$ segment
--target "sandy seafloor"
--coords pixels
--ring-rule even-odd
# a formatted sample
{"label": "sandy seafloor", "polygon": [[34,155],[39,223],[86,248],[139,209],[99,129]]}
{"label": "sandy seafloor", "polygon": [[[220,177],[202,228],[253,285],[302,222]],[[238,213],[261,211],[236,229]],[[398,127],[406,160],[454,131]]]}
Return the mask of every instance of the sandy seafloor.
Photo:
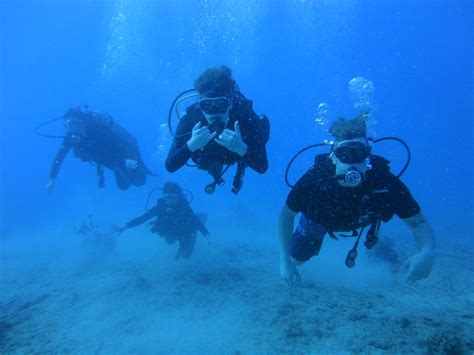
{"label": "sandy seafloor", "polygon": [[[340,248],[338,242],[326,241],[321,255],[299,269],[304,280],[299,289],[290,289],[278,275],[279,261],[277,249],[252,247],[244,243],[225,243],[217,239],[210,245],[200,238],[192,260],[174,260],[175,247],[169,247],[157,237],[151,236],[142,229],[130,232],[109,257],[94,257],[73,250],[80,249],[80,243],[68,248],[48,248],[38,237],[27,251],[14,246],[13,238],[2,241],[1,266],[0,353],[214,353],[235,354],[258,353],[450,353],[472,353],[474,349],[474,287],[472,249],[466,246],[455,245],[439,247],[435,266],[430,279],[408,286],[403,281],[404,273],[391,271],[391,266],[361,250],[357,268],[350,270],[345,269],[343,262],[349,243]],[[78,238],[66,230],[67,238]]]}

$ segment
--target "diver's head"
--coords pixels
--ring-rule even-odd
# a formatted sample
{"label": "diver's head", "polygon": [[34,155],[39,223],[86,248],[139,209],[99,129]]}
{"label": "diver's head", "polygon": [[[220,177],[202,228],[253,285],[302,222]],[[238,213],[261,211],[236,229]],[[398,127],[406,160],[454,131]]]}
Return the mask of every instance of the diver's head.
{"label": "diver's head", "polygon": [[222,66],[208,69],[195,80],[194,86],[199,95],[199,107],[206,119],[211,131],[221,133],[227,126],[229,119],[229,113],[233,106],[233,97],[235,82],[232,78],[231,71],[228,67]]}
{"label": "diver's head", "polygon": [[163,191],[163,199],[168,207],[176,207],[180,202],[180,201],[184,200],[184,194],[182,189],[177,183],[173,182],[167,182],[164,184]]}
{"label": "diver's head", "polygon": [[74,107],[76,108],[71,108],[67,110],[63,116],[64,120],[64,124],[69,133],[72,137],[78,141],[85,136],[85,111],[80,108]]}
{"label": "diver's head", "polygon": [[339,184],[345,187],[356,187],[362,182],[366,171],[370,168],[370,154],[372,147],[372,142],[367,138],[366,125],[367,112],[361,112],[357,117],[350,119],[339,118],[335,121],[329,131],[336,139],[331,151],[330,157],[336,168],[336,177]]}

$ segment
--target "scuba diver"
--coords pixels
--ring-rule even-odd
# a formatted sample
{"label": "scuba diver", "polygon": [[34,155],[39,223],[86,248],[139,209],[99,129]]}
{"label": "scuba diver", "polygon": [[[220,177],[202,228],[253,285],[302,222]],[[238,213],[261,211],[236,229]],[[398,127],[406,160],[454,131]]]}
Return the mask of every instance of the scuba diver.
{"label": "scuba diver", "polygon": [[170,111],[170,116],[174,105],[178,100],[180,96],[191,91],[197,91],[199,102],[187,107],[186,113],[180,120],[174,139],[166,161],[166,169],[170,172],[175,172],[186,164],[191,158],[198,169],[206,170],[214,179],[213,183],[207,185],[205,191],[211,195],[215,190],[216,185],[220,186],[224,184],[223,176],[232,164],[237,164],[236,174],[233,180],[232,193],[237,194],[242,187],[245,170],[248,166],[262,175],[268,168],[266,145],[269,139],[270,123],[266,116],[259,117],[253,110],[252,101],[247,99],[240,92],[236,83],[231,76],[231,70],[224,66],[208,69],[195,80],[194,86],[195,90],[187,90],[175,100]]}
{"label": "scuba diver", "polygon": [[122,226],[111,226],[111,232],[119,235],[126,230],[140,225],[154,217],[157,218],[151,223],[151,232],[156,233],[165,239],[168,244],[172,245],[175,241],[179,241],[179,248],[175,258],[189,258],[192,254],[195,244],[197,232],[199,231],[203,236],[208,237],[209,233],[204,224],[207,216],[204,214],[195,214],[191,208],[180,185],[173,182],[166,182],[163,188],[163,196],[157,200],[156,206],[149,210],[143,215],[132,220]]}
{"label": "scuba diver", "polygon": [[[411,195],[409,190],[399,178],[408,166],[410,158],[409,149],[403,141],[394,137],[381,138],[374,141],[367,137],[366,128],[367,112],[362,112],[356,118],[350,119],[339,118],[332,125],[330,132],[335,138],[329,154],[316,155],[314,164],[296,183],[289,194],[281,213],[279,222],[280,260],[280,273],[290,286],[295,286],[301,279],[296,267],[319,253],[326,232],[331,238],[346,237],[356,237],[356,242],[347,255],[345,263],[348,268],[354,267],[359,242],[365,228],[369,228],[364,245],[369,249],[375,246],[381,222],[388,222],[395,214],[404,221],[411,230],[420,250],[404,264],[408,271],[406,280],[411,283],[427,277],[431,271],[434,254],[435,242],[434,232],[424,217],[418,204]],[[371,154],[373,143],[389,139],[402,142],[409,154],[409,158],[402,172],[397,176],[390,172],[389,162],[382,157]],[[295,231],[293,231],[294,220],[298,213],[302,213]],[[353,232],[349,235],[340,235],[339,232]]]}
{"label": "scuba diver", "polygon": [[101,189],[105,186],[104,167],[112,170],[115,174],[117,186],[121,190],[126,190],[131,186],[141,186],[146,183],[147,175],[155,175],[150,171],[142,160],[136,138],[125,129],[113,120],[109,114],[92,111],[85,106],[72,108],[66,111],[63,117],[49,121],[37,127],[38,128],[51,122],[63,119],[67,130],[66,136],[62,137],[46,135],[36,132],[43,136],[58,138],[63,138],[63,142],[55,158],[51,169],[47,189],[51,196],[56,179],[63,161],[72,148],[74,156],[84,161],[90,162],[96,165],[97,172],[99,179],[98,185]]}

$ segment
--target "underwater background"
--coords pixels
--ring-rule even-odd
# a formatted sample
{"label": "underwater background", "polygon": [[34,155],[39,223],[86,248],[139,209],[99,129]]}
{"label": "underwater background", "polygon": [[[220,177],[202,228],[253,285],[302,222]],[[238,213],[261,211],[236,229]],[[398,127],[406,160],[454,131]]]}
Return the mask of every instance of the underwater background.
{"label": "underwater background", "polygon": [[[427,1],[271,0],[42,1],[0,0],[0,352],[162,353],[321,353],[360,352],[471,353],[474,349],[474,289],[473,94],[473,2],[466,0]],[[321,254],[302,267],[303,288],[292,291],[279,276],[277,220],[289,190],[283,179],[287,163],[301,147],[328,139],[328,124],[338,116],[353,117],[363,108],[371,108],[371,130],[373,137],[396,136],[408,142],[414,159],[403,177],[437,235],[437,261],[430,278],[411,286],[403,284],[403,273],[363,252],[355,270],[345,269],[343,259],[352,242],[325,240]],[[262,176],[248,170],[239,196],[230,194],[230,182],[210,197],[202,191],[211,178],[189,167],[171,175],[164,170],[164,160],[172,140],[167,128],[169,106],[177,94],[193,86],[194,79],[208,66],[229,65],[243,94],[254,101],[255,112],[269,116],[272,135],[267,145],[270,169]],[[33,126],[63,114],[68,107],[85,104],[111,115],[138,138],[144,160],[160,177],[150,178],[146,186],[119,192],[111,174],[106,174],[106,189],[98,189],[95,169],[69,156],[64,162],[52,197],[46,191],[49,169],[61,141],[35,136]],[[98,233],[107,233],[109,224],[122,224],[143,213],[149,191],[172,179],[194,193],[193,207],[196,212],[207,212],[211,244],[199,236],[193,257],[187,261],[174,261],[175,246],[169,247],[145,225],[118,236],[114,250],[90,250],[76,226],[93,221]],[[396,218],[382,227],[382,236],[392,241],[403,260],[416,250],[408,229]],[[401,145],[380,142],[375,151],[390,160],[394,171],[401,170],[407,156]],[[299,158],[289,177],[293,182],[310,166],[316,150]],[[62,133],[61,124],[46,129]]]}

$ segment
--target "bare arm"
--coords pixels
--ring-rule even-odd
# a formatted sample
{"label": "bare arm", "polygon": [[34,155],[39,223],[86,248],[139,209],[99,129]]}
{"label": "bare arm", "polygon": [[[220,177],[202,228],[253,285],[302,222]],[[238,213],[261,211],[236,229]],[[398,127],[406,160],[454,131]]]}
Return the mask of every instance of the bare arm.
{"label": "bare arm", "polygon": [[296,217],[297,213],[294,212],[285,204],[280,214],[279,223],[279,231],[280,253],[280,258],[281,262],[291,262],[290,250],[290,246],[291,238],[293,233],[294,219]]}
{"label": "bare arm", "polygon": [[293,232],[294,219],[297,213],[293,211],[285,204],[281,212],[279,220],[279,230],[280,252],[280,274],[287,282],[289,286],[294,287],[301,281],[301,279],[296,267],[291,258],[290,252],[291,240]]}
{"label": "bare arm", "polygon": [[434,253],[435,245],[435,236],[433,231],[431,227],[426,220],[421,212],[416,215],[410,218],[402,219],[407,225],[411,230],[421,252]]}
{"label": "bare arm", "polygon": [[402,219],[410,228],[417,243],[420,251],[409,259],[405,264],[405,268],[408,269],[406,281],[412,283],[421,279],[428,277],[431,271],[433,262],[435,246],[435,236],[433,230],[424,217],[421,212],[411,218]]}

